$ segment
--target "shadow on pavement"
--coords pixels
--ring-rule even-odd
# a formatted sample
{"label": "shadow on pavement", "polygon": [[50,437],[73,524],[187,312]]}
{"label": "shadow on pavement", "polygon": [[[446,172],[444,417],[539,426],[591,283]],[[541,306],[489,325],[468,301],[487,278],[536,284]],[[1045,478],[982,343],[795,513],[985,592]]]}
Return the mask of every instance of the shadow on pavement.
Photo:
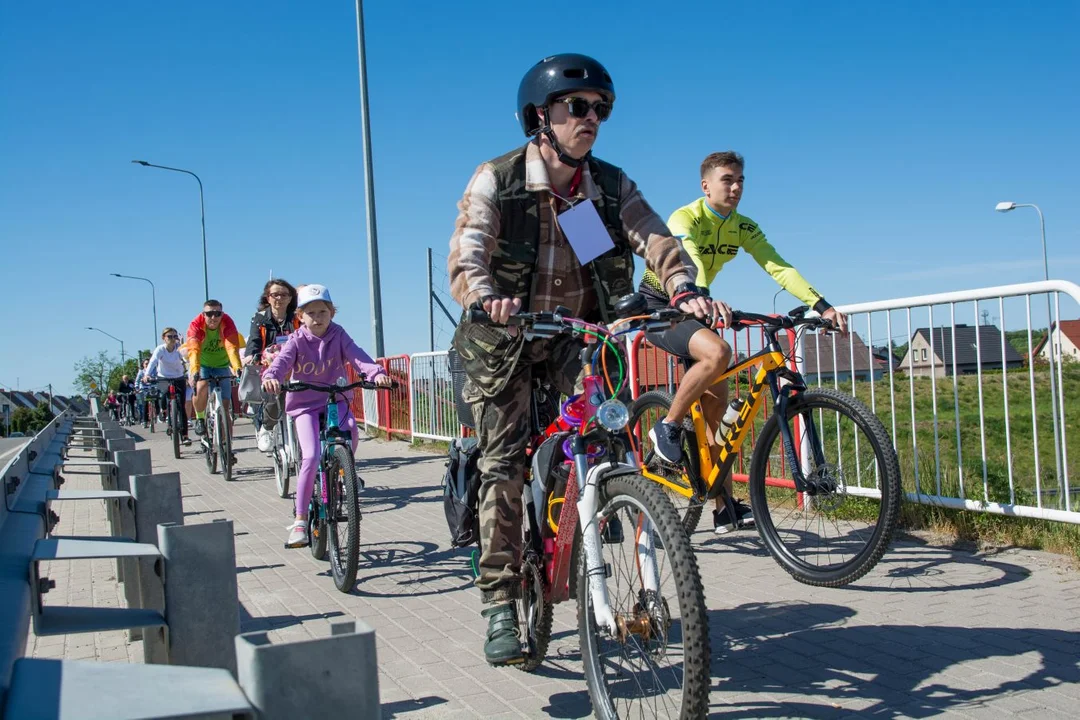
{"label": "shadow on pavement", "polygon": [[446,699],[438,696],[428,696],[421,698],[404,700],[381,704],[381,714],[383,719],[396,717],[398,713],[404,714],[421,710],[438,705],[444,704],[448,702]]}
{"label": "shadow on pavement", "polygon": [[[833,718],[853,712],[865,717],[928,717],[1015,691],[1033,690],[1080,682],[1080,668],[1075,650],[1080,646],[1080,632],[1018,628],[972,628],[949,626],[879,625],[875,626],[845,625],[855,611],[834,604],[796,603],[751,603],[728,610],[710,610],[714,689],[739,694],[760,693],[763,699],[711,704],[710,717],[782,717]],[[1040,654],[1038,666],[1021,680],[1010,680],[994,674],[971,671],[970,679],[954,680],[939,674],[960,663],[991,658],[1013,659],[1032,652]],[[803,695],[797,700],[771,700],[769,696]],[[1012,663],[1012,668],[1033,663],[1027,660]],[[857,699],[857,710],[843,705]]]}

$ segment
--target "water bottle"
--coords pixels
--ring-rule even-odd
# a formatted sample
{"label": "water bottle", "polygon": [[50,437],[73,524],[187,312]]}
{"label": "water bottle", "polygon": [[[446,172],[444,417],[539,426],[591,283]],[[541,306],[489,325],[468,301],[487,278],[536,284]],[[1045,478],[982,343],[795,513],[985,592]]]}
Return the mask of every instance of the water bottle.
{"label": "water bottle", "polygon": [[729,404],[720,422],[716,435],[716,442],[722,446],[725,442],[725,438],[730,428],[738,418],[742,410],[744,400],[735,397]]}

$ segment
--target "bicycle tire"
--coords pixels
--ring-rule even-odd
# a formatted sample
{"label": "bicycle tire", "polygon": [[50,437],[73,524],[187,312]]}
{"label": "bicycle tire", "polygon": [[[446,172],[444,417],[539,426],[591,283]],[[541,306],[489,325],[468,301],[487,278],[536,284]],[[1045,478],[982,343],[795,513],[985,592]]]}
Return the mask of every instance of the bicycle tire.
{"label": "bicycle tire", "polygon": [[[684,436],[683,445],[683,461],[680,465],[684,475],[677,475],[671,471],[671,465],[667,463],[650,451],[641,458],[641,463],[652,473],[664,475],[668,480],[689,489],[691,487],[686,480],[687,476],[700,478],[700,461],[698,455],[697,438],[691,417],[686,417],[683,423]],[[644,393],[637,398],[633,404],[628,427],[633,428],[637,427],[647,412],[654,409],[666,416],[674,397],[666,391],[655,390]],[[692,535],[698,526],[704,507],[703,503],[665,488],[665,491],[680,517],[687,534]],[[639,427],[640,435],[643,444],[647,438],[650,427]]]}
{"label": "bicycle tire", "polygon": [[148,403],[145,411],[147,414],[147,421],[149,425],[149,429],[152,434],[156,432],[155,428],[157,416],[156,410],[151,403]]}
{"label": "bicycle tire", "polygon": [[172,424],[173,446],[173,457],[179,460],[180,456],[180,406],[175,397],[168,401],[168,415]]}
{"label": "bicycle tire", "polygon": [[226,418],[226,412],[223,406],[218,405],[216,412],[216,423],[218,427],[218,440],[219,456],[222,473],[226,482],[231,482],[233,478],[232,445],[232,440],[230,426]]}
{"label": "bicycle tire", "polygon": [[322,468],[318,468],[312,492],[312,497],[309,503],[308,526],[310,549],[311,554],[314,559],[321,561],[326,559],[327,551],[327,523],[320,516],[321,500]]}
{"label": "bicycle tire", "polygon": [[[807,585],[823,587],[840,587],[861,578],[875,566],[887,549],[898,522],[902,493],[900,470],[896,453],[881,422],[867,406],[851,396],[830,388],[816,388],[804,392],[792,399],[789,409],[789,418],[819,409],[834,411],[846,418],[862,431],[869,442],[879,469],[881,495],[879,518],[864,548],[847,561],[828,569],[822,569],[800,558],[789,548],[777,527],[770,509],[765,482],[772,445],[780,434],[779,417],[774,413],[764,425],[754,448],[749,477],[749,492],[759,535],[775,561],[798,581]],[[797,545],[804,545],[801,535]],[[849,496],[843,494],[841,502]]]}
{"label": "bicycle tire", "polygon": [[205,424],[205,432],[201,442],[204,452],[208,469],[211,474],[217,473],[218,467],[216,449],[216,427],[213,421],[213,415],[207,415],[204,420]]}
{"label": "bicycle tire", "polygon": [[180,406],[174,397],[169,404],[169,410],[171,426],[171,437],[175,459],[180,459],[180,452],[181,440],[180,433],[181,425]]}
{"label": "bicycle tire", "polygon": [[274,443],[272,450],[272,458],[274,466],[275,478],[278,493],[280,498],[287,498],[289,491],[289,464],[284,446],[284,432],[283,423],[279,422],[275,428]]}
{"label": "bicycle tire", "polygon": [[[334,444],[326,474],[333,490],[328,496],[330,503],[327,526],[331,569],[335,585],[340,592],[349,593],[355,585],[359,556],[360,524],[361,520],[358,496],[358,485],[354,461],[347,446]],[[343,521],[345,525],[345,547],[340,546],[339,530]]]}
{"label": "bicycle tire", "polygon": [[[643,510],[649,517],[659,537],[658,547],[662,547],[668,561],[667,565],[674,580],[680,620],[679,636],[683,641],[682,673],[683,691],[678,714],[679,718],[704,718],[708,709],[708,698],[710,686],[710,646],[708,621],[703,588],[695,556],[676,510],[657,484],[640,475],[622,475],[602,481],[598,489],[598,517],[606,517],[604,510],[622,501]],[[590,602],[584,544],[580,542],[577,585],[579,639],[588,689],[595,715],[606,720],[620,717],[603,680],[605,664],[598,654],[597,634]],[[623,678],[616,683],[620,687],[630,687],[630,683]],[[671,608],[667,598],[661,598],[665,608]],[[625,716],[637,715],[637,712],[626,712]],[[613,592],[612,599],[613,605],[618,600]],[[651,677],[658,677],[654,670]]]}

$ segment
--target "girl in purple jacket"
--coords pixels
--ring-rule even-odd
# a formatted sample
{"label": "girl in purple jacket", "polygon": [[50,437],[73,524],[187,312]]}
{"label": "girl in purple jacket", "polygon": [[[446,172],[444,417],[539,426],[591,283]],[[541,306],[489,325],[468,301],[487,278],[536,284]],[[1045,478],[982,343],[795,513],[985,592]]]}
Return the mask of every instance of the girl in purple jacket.
{"label": "girl in purple jacket", "polygon": [[[276,394],[280,391],[280,383],[291,374],[293,380],[317,384],[330,385],[346,374],[346,365],[351,363],[370,381],[382,386],[391,386],[391,378],[356,344],[342,327],[332,322],[336,310],[326,287],[316,284],[298,287],[298,311],[302,327],[291,335],[262,377],[262,386],[265,391]],[[308,545],[307,514],[319,460],[319,414],[326,405],[326,394],[316,391],[289,392],[286,398],[286,413],[293,418],[302,453],[302,460],[295,497],[296,517],[285,547],[302,547]],[[338,404],[339,427],[350,431],[354,453],[358,442],[357,426],[349,408],[350,390]]]}

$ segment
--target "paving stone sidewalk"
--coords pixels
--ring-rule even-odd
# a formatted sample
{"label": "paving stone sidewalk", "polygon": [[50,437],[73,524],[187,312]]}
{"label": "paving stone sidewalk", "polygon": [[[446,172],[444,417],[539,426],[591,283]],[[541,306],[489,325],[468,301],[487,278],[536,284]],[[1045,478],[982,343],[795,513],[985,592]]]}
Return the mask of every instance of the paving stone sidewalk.
{"label": "paving stone sidewalk", "polygon": [[[768,555],[753,532],[715,538],[701,530],[693,537],[705,581],[713,648],[711,718],[989,717],[1074,718],[1080,703],[1080,574],[1062,557],[1026,550],[973,553],[942,548],[912,540],[899,540],[874,571],[851,587],[836,590],[812,588],[792,581]],[[277,497],[270,462],[254,448],[252,426],[246,419],[237,423],[238,466],[234,483],[208,473],[201,457],[190,447],[175,461],[165,435],[136,429],[139,447],[151,447],[155,472],[181,471],[186,523],[228,518],[234,522],[242,631],[267,630],[282,639],[325,636],[334,619],[353,615],[377,629],[382,707],[384,718],[455,718],[584,717],[591,714],[579,653],[573,604],[558,605],[549,659],[535,674],[488,668],[480,652],[485,628],[465,551],[450,549],[441,504],[442,458],[398,442],[362,439],[357,455],[367,489],[363,497],[362,560],[355,591],[349,596],[336,591],[326,562],[316,562],[307,551],[283,549],[293,502]],[[53,563],[47,574],[58,581],[47,603],[122,606],[111,560],[87,564]],[[29,640],[28,655],[140,662],[143,650],[120,632]],[[59,534],[102,534],[106,515],[98,502],[60,507]],[[69,488],[94,487],[96,476],[69,475]]]}

